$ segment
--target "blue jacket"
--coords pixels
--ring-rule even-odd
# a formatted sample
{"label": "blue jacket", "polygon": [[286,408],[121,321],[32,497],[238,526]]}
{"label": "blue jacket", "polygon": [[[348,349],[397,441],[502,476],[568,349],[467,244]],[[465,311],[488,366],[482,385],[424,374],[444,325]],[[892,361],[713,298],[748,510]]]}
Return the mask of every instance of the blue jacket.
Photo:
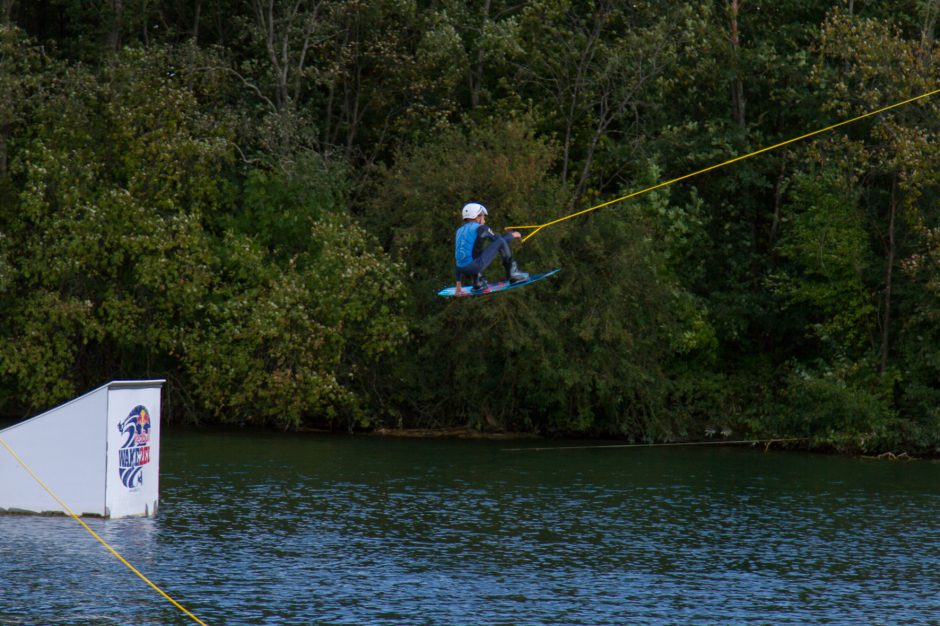
{"label": "blue jacket", "polygon": [[[467,266],[473,262],[475,256],[474,252],[480,232],[481,224],[473,221],[468,221],[458,228],[455,235],[455,262],[457,267]],[[487,227],[482,226],[486,230],[492,230]]]}
{"label": "blue jacket", "polygon": [[455,263],[457,271],[457,280],[460,281],[461,268],[471,265],[484,247],[484,243],[495,241],[499,237],[489,226],[480,224],[474,221],[467,221],[455,231]]}

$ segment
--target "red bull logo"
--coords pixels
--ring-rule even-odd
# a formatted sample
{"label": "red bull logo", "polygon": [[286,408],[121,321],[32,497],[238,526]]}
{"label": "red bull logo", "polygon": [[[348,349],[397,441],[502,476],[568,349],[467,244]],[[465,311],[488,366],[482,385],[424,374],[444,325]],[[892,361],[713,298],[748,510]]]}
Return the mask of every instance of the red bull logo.
{"label": "red bull logo", "polygon": [[143,467],[150,462],[150,440],[151,422],[148,410],[144,406],[140,405],[133,409],[127,417],[118,424],[119,431],[125,438],[118,452],[119,462],[119,473],[122,483],[128,488],[133,489],[143,485]]}

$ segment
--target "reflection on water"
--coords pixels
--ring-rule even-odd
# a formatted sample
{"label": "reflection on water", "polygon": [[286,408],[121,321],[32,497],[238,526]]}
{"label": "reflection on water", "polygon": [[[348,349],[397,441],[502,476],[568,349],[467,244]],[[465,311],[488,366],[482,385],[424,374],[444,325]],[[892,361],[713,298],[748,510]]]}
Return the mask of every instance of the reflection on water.
{"label": "reflection on water", "polygon": [[[170,432],[163,445],[160,513],[156,519],[88,520],[90,525],[137,567],[208,624],[921,624],[940,620],[940,463],[897,463],[724,448],[620,449],[506,453],[507,444],[490,442]],[[125,569],[71,519],[43,517],[0,517],[0,624],[184,624],[192,622]]]}

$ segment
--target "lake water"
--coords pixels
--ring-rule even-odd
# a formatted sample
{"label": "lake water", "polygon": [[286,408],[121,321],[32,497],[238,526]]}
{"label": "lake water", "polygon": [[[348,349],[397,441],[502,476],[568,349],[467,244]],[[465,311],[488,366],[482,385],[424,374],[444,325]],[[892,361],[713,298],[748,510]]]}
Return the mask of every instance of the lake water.
{"label": "lake water", "polygon": [[[410,624],[418,625],[561,624],[940,624],[940,464],[927,461],[891,462],[734,448],[662,448],[508,452],[520,442],[421,440],[244,433],[170,433],[163,436],[160,514],[151,519],[89,520],[89,524],[133,564],[207,624]],[[71,518],[0,515],[0,624],[192,624],[191,620],[127,570]]]}

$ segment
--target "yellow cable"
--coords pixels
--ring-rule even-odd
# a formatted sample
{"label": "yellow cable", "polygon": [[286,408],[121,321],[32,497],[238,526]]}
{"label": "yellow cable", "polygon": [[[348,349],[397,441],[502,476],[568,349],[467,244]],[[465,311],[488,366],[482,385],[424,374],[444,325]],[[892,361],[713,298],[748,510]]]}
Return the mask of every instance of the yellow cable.
{"label": "yellow cable", "polygon": [[525,242],[543,229],[547,227],[626,200],[670,185],[675,183],[731,164],[787,145],[887,111],[940,93],[940,88],[881,108],[858,116],[799,136],[705,168],[649,187],[603,203],[542,224],[506,227],[506,230],[534,230],[521,240]]}
{"label": "yellow cable", "polygon": [[54,493],[4,440],[0,437],[0,443],[45,491],[74,519],[90,534],[116,557],[122,563],[136,575],[183,613],[202,626],[207,626],[205,623],[170,596],[131,564],[78,516],[73,512],[69,506]]}

